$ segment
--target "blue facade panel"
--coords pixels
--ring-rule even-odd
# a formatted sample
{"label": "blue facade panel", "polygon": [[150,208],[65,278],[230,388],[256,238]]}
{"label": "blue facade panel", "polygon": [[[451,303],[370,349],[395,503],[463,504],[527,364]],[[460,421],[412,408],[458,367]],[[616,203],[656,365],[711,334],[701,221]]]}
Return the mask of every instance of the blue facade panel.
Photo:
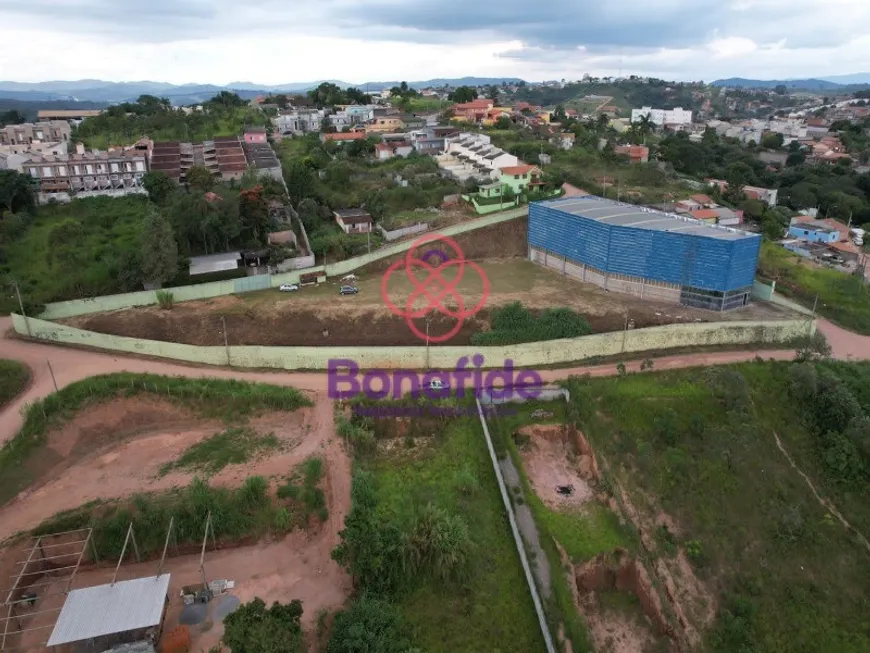
{"label": "blue facade panel", "polygon": [[735,239],[728,239],[608,224],[549,207],[532,204],[529,211],[529,245],[540,248],[611,273],[647,278],[651,280],[716,291],[736,290],[753,284],[761,237],[751,236]]}

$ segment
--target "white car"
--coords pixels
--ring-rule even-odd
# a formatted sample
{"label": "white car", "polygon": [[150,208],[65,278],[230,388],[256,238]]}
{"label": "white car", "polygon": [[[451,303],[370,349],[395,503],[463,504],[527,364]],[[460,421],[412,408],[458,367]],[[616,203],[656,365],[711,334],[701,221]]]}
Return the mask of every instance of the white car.
{"label": "white car", "polygon": [[430,380],[426,387],[431,390],[445,390],[450,389],[448,385],[437,378]]}
{"label": "white car", "polygon": [[300,290],[298,284],[284,284],[279,287],[279,291],[284,292],[291,292]]}

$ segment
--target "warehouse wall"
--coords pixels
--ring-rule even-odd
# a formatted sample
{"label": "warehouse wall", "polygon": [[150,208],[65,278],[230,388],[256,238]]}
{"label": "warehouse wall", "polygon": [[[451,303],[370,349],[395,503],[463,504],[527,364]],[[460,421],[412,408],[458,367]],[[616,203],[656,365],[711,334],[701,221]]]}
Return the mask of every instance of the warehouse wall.
{"label": "warehouse wall", "polygon": [[248,368],[261,368],[326,370],[330,359],[352,359],[363,369],[400,369],[453,368],[461,357],[482,354],[485,359],[484,367],[500,367],[505,360],[513,360],[515,366],[530,367],[581,361],[589,358],[688,347],[745,344],[780,344],[815,331],[815,322],[810,319],[680,324],[592,335],[582,337],[514,345],[485,347],[461,346],[430,347],[427,360],[427,348],[423,346],[371,347],[296,347],[232,346],[228,348],[221,346],[206,347],[101,334],[47,321],[12,314],[15,332],[50,342],[84,345],[100,349],[148,355],[183,361]]}
{"label": "warehouse wall", "polygon": [[529,210],[529,246],[557,254],[575,262],[598,268],[604,272],[717,291],[737,290],[752,285],[760,244],[760,236],[753,235],[737,240],[727,240],[675,232],[654,231],[601,223],[594,220],[569,214],[554,207],[532,204]]}

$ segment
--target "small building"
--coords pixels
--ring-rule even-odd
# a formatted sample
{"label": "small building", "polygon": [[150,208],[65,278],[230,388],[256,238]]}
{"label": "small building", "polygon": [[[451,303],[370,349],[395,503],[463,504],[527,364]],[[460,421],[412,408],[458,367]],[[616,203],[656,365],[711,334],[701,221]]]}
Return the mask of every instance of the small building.
{"label": "small building", "polygon": [[344,209],[334,211],[334,215],[336,222],[346,234],[371,233],[373,224],[372,216],[366,211],[362,209]]}
{"label": "small building", "polygon": [[405,128],[405,124],[401,117],[396,115],[390,115],[386,116],[376,117],[365,125],[365,134],[374,134],[387,133],[403,130]]}
{"label": "small building", "polygon": [[519,165],[517,166],[506,167],[501,169],[500,184],[510,188],[516,195],[525,192],[543,184],[541,177],[542,173],[541,169],[533,165]]}
{"label": "small building", "polygon": [[375,155],[378,160],[387,160],[397,156],[406,157],[410,155],[414,149],[412,145],[405,141],[399,141],[397,142],[386,142],[378,143],[375,147]]}
{"label": "small building", "polygon": [[267,144],[267,132],[265,128],[259,127],[251,127],[244,130],[244,142],[247,144]]}
{"label": "small building", "polygon": [[239,267],[242,259],[241,252],[236,251],[209,255],[191,257],[189,265],[189,275],[192,276],[235,270]]}
{"label": "small building", "polygon": [[614,152],[617,154],[627,156],[632,164],[641,163],[647,163],[649,159],[649,150],[647,146],[620,145],[614,148]]}
{"label": "small building", "polygon": [[809,242],[834,243],[839,242],[840,236],[839,231],[823,225],[817,225],[805,222],[798,222],[789,226],[788,233],[790,237]]}
{"label": "small building", "polygon": [[696,220],[704,222],[708,224],[718,224],[719,214],[715,209],[700,209],[698,210],[690,211],[689,215]]}
{"label": "small building", "polygon": [[155,643],[159,641],[169,599],[168,594],[170,574],[127,580],[69,591],[46,646],[51,647],[75,644],[82,650],[105,651],[119,645],[146,642]]}

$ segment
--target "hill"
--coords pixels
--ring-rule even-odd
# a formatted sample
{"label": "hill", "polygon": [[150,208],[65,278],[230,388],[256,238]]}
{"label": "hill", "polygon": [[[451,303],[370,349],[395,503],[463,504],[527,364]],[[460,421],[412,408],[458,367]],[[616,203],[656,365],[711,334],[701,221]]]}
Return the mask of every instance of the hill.
{"label": "hill", "polygon": [[0,97],[0,114],[8,111],[15,110],[23,114],[28,121],[36,121],[38,110],[47,110],[51,109],[55,110],[96,109],[106,108],[107,104],[99,102],[79,102],[67,100],[33,101],[24,101],[16,99],[8,99]]}
{"label": "hill", "polygon": [[[730,78],[713,81],[710,85],[714,87],[746,88],[763,89],[771,89],[781,85],[789,89],[800,90],[848,92],[870,88],[870,83],[839,83],[826,79],[815,79],[817,78],[782,80],[763,80],[740,78]],[[844,82],[850,78],[870,78],[868,74],[844,76]]]}
{"label": "hill", "polygon": [[[23,101],[84,101],[110,103],[133,101],[144,94],[166,97],[176,105],[204,102],[223,90],[232,91],[247,99],[263,94],[280,92],[291,93],[307,92],[326,81],[343,88],[354,87],[377,91],[399,85],[400,81],[370,82],[355,84],[337,80],[325,80],[306,82],[293,82],[275,85],[257,84],[245,81],[234,82],[225,86],[209,84],[189,84],[177,85],[154,81],[110,82],[99,80],[79,80],[75,81],[54,81],[31,83],[0,81],[0,98],[13,99]],[[506,83],[517,83],[522,80],[514,78],[486,78],[467,77],[452,79],[446,78],[409,82],[412,87],[418,88],[467,85],[476,86]]]}

